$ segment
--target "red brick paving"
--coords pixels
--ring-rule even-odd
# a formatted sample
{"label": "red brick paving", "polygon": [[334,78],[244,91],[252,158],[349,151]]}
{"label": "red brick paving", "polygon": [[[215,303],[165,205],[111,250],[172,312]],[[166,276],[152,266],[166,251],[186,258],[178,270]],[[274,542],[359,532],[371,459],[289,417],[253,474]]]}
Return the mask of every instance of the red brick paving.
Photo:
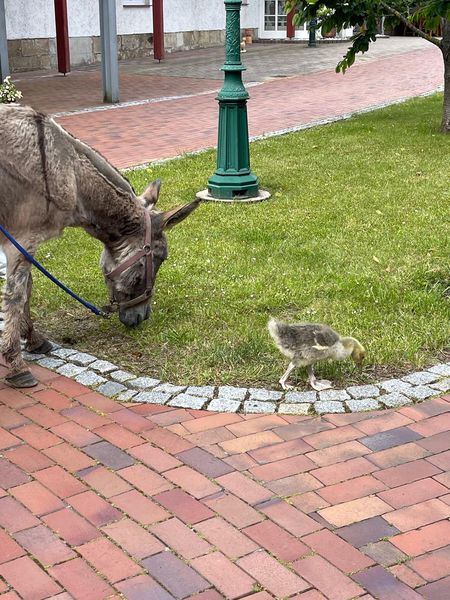
{"label": "red brick paving", "polygon": [[[329,70],[269,81],[250,89],[251,99],[248,106],[250,135],[258,135],[275,130],[294,127],[309,122],[341,115],[382,103],[434,90],[443,82],[442,58],[438,49],[430,48],[356,64],[344,76]],[[214,93],[182,99],[91,113],[86,113],[62,117],[57,120],[72,133],[100,151],[119,168],[123,168],[216,145],[218,108]],[[204,80],[199,85],[206,89]],[[274,107],[276,107],[276,118],[274,122]],[[217,82],[210,89],[216,89]]]}
{"label": "red brick paving", "polygon": [[[2,389],[0,404],[5,444],[0,460],[0,599],[53,597],[98,600],[108,597],[211,600],[249,598],[253,599],[330,600],[415,598],[445,599],[450,597],[450,479],[447,463],[448,448],[442,435],[450,436],[450,396],[394,411],[309,418],[225,415],[141,405],[124,405],[104,399],[108,412],[98,413],[99,394],[85,402],[90,390],[50,376],[38,392]],[[230,435],[219,460],[210,445],[194,446],[186,439],[203,432],[213,433],[224,428]],[[280,496],[273,484],[284,490],[302,477],[315,488]],[[390,451],[403,451],[401,464],[393,466],[372,458]],[[395,442],[397,446],[374,452],[364,442],[382,431],[389,435],[374,438],[374,448]],[[403,452],[432,438],[424,456]],[[188,426],[178,434],[172,432],[180,417]],[[25,409],[30,422],[22,423]]]}
{"label": "red brick paving", "polygon": [[[119,404],[65,378],[33,366],[42,384],[33,391],[19,391],[0,386],[0,600],[48,598],[90,600],[117,598],[164,600],[284,599],[295,600],[446,599],[450,597],[450,395],[391,412],[305,417],[216,414],[148,405]],[[281,94],[289,109],[277,116],[277,129],[430,89],[441,82],[440,56],[432,49],[357,65],[344,77],[327,72],[267,83],[253,90],[250,111],[253,134],[272,127],[274,98]],[[153,129],[152,141],[158,158],[215,143],[216,104],[212,95],[189,100],[71,117],[64,121],[74,132],[99,148],[119,166],[147,160],[145,147],[126,146],[139,131]],[[383,85],[374,83],[373,74],[383,68]],[[193,133],[189,126],[195,109],[197,128]],[[169,105],[172,111],[170,124],[162,116]],[[117,137],[109,147],[109,131]]]}

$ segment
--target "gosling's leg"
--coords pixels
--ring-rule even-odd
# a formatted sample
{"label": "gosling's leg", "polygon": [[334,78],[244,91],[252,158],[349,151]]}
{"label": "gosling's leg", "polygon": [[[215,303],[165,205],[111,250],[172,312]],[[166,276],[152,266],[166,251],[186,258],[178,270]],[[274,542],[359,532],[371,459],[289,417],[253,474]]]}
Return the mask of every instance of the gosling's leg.
{"label": "gosling's leg", "polygon": [[293,386],[285,384],[290,374],[296,367],[296,365],[292,362],[290,362],[288,367],[287,369],[280,379],[279,382],[283,390],[293,389]]}
{"label": "gosling's leg", "polygon": [[333,387],[332,382],[328,380],[317,380],[314,374],[314,370],[312,365],[308,365],[307,368],[308,376],[308,380],[310,385],[314,390],[318,391],[322,391]]}

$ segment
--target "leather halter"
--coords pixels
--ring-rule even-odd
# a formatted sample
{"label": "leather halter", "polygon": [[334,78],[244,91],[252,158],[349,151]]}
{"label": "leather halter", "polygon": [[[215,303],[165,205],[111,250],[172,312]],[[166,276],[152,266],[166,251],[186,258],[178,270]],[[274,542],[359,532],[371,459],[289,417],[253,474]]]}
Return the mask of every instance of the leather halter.
{"label": "leather halter", "polygon": [[106,275],[111,281],[115,280],[117,276],[137,262],[143,257],[145,257],[144,267],[145,271],[145,291],[137,297],[125,302],[116,302],[113,298],[108,310],[111,312],[137,305],[142,303],[148,300],[151,294],[152,288],[153,262],[153,252],[151,248],[151,218],[148,211],[144,209],[144,244],[142,248],[121,263]]}

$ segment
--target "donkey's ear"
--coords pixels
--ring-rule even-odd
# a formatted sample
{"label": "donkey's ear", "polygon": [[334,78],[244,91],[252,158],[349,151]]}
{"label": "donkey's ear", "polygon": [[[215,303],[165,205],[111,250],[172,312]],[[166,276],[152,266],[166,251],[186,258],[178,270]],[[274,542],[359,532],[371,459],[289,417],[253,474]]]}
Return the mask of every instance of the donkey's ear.
{"label": "donkey's ear", "polygon": [[159,196],[161,184],[161,180],[157,179],[148,185],[144,192],[138,197],[143,203],[145,208],[151,208],[157,203]]}
{"label": "donkey's ear", "polygon": [[168,230],[182,221],[192,212],[198,207],[201,201],[200,199],[196,199],[190,203],[179,207],[177,207],[163,213],[161,223],[162,229]]}

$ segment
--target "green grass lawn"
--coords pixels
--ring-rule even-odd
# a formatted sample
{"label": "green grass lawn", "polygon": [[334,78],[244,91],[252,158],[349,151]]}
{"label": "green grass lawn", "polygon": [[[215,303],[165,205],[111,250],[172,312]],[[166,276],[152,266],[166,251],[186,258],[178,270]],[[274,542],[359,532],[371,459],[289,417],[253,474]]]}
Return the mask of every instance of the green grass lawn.
{"label": "green grass lawn", "polygon": [[[272,344],[266,329],[268,317],[325,322],[343,334],[358,337],[369,350],[364,372],[357,373],[350,362],[325,365],[317,371],[339,383],[368,381],[425,366],[440,357],[449,343],[450,320],[449,277],[450,236],[449,227],[450,189],[448,180],[450,139],[438,133],[442,98],[438,95],[366,114],[350,120],[251,144],[252,168],[273,195],[271,201],[248,205],[203,204],[190,218],[169,233],[170,254],[157,279],[152,319],[136,330],[126,330],[115,316],[107,322],[89,314],[37,273],[32,310],[38,323],[54,340],[89,351],[129,369],[176,383],[202,384],[213,383],[275,386],[286,362]],[[98,263],[101,246],[80,230],[70,230],[61,239],[46,243],[38,256],[51,271],[88,300],[104,305],[108,299]],[[211,152],[128,173],[138,192],[152,179],[162,178],[161,207],[166,208],[190,201],[198,190],[203,189],[215,166],[215,154]]]}

